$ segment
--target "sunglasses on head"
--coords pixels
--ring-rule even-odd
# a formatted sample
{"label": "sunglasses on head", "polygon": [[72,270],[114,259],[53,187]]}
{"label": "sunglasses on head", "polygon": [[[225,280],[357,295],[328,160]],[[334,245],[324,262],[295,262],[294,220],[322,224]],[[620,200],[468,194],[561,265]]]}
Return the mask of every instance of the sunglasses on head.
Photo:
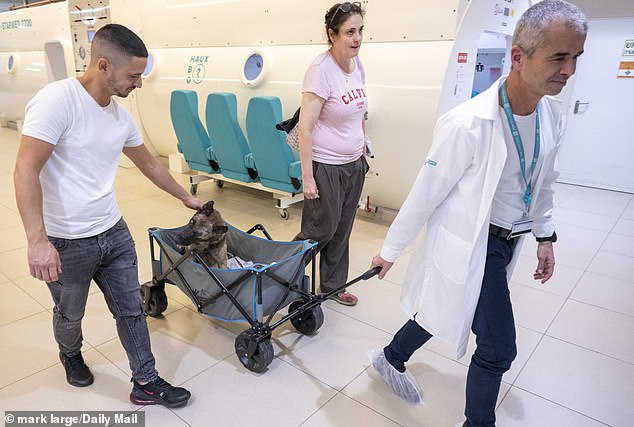
{"label": "sunglasses on head", "polygon": [[361,3],[359,2],[346,2],[340,4],[335,11],[332,16],[329,23],[329,28],[332,28],[332,24],[339,11],[343,12],[344,13],[348,13],[351,11],[356,10],[360,10],[361,8]]}

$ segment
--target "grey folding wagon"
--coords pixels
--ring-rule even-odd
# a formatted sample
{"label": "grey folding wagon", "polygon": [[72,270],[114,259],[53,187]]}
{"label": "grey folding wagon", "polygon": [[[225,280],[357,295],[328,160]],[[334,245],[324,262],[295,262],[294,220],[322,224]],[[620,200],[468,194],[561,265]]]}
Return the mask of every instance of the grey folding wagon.
{"label": "grey folding wagon", "polygon": [[[149,228],[149,234],[153,279],[140,287],[145,309],[149,316],[156,317],[166,310],[168,304],[165,289],[165,283],[175,285],[190,298],[200,313],[228,322],[248,322],[251,327],[238,335],[235,341],[236,354],[243,365],[252,372],[263,372],[274,358],[271,334],[274,329],[289,320],[299,333],[313,335],[323,325],[324,315],[320,304],[343,289],[361,280],[366,280],[378,273],[379,268],[371,269],[337,289],[323,294],[315,294],[315,259],[317,243],[309,240],[286,242],[273,240],[260,223],[245,232],[227,223],[227,251],[243,260],[250,260],[249,267],[224,269],[210,268],[194,250],[184,250],[175,243],[174,238],[185,226],[171,229]],[[273,317],[278,311],[289,305],[288,313],[273,323]],[[304,272],[309,263],[313,269],[310,278]],[[254,231],[261,231],[265,239],[254,235]],[[155,244],[161,250],[156,258]]]}

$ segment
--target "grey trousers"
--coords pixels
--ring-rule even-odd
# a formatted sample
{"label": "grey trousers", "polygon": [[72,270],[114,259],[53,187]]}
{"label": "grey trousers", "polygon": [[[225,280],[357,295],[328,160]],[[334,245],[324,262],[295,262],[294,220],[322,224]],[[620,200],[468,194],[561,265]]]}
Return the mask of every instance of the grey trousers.
{"label": "grey trousers", "polygon": [[331,165],[313,161],[313,174],[319,193],[319,198],[309,200],[304,198],[300,233],[296,235],[295,240],[302,240],[311,239],[318,242],[318,250],[320,254],[320,262],[319,267],[321,292],[328,292],[346,283],[349,269],[349,240],[356,211],[363,187],[365,176],[369,167],[363,155],[357,161],[341,165]]}

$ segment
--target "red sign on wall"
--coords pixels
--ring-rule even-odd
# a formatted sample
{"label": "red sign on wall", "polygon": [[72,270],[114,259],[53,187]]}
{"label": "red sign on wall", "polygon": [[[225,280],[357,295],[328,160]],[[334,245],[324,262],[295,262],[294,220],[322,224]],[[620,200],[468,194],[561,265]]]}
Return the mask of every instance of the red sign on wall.
{"label": "red sign on wall", "polygon": [[467,63],[467,61],[468,53],[464,52],[459,52],[458,55],[458,61],[456,61],[460,64],[461,63]]}

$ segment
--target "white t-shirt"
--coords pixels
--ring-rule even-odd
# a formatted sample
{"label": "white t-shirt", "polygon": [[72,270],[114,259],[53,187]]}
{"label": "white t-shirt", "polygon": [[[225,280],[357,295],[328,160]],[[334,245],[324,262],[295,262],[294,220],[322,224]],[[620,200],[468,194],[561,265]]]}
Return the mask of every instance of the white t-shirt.
{"label": "white t-shirt", "polygon": [[[521,219],[525,208],[523,200],[526,188],[521,172],[519,157],[504,109],[500,106],[499,113],[503,124],[507,154],[507,159],[493,199],[490,223],[511,230],[512,223]],[[526,178],[528,178],[534,154],[535,140],[536,112],[526,116],[514,115],[524,150]],[[532,186],[539,175],[539,171],[543,162],[543,157],[540,152],[532,177]]]}
{"label": "white t-shirt", "polygon": [[313,132],[313,146],[312,159],[317,162],[338,165],[352,162],[363,156],[364,144],[364,135],[362,127],[362,121],[368,105],[367,95],[364,88],[365,80],[365,72],[359,57],[354,57],[355,67],[351,73],[345,73],[338,65],[330,53],[326,51],[318,56],[309,67],[304,78],[302,92],[308,92],[313,93],[325,100],[323,107]]}
{"label": "white t-shirt", "polygon": [[130,113],[112,98],[107,107],[101,107],[75,77],[49,84],[38,92],[26,107],[23,134],[55,145],[53,152],[41,171],[40,180],[42,186],[44,222],[48,236],[61,238],[74,239],[94,236],[111,228],[122,217],[114,195],[114,181],[123,148],[139,146],[144,142]]}

